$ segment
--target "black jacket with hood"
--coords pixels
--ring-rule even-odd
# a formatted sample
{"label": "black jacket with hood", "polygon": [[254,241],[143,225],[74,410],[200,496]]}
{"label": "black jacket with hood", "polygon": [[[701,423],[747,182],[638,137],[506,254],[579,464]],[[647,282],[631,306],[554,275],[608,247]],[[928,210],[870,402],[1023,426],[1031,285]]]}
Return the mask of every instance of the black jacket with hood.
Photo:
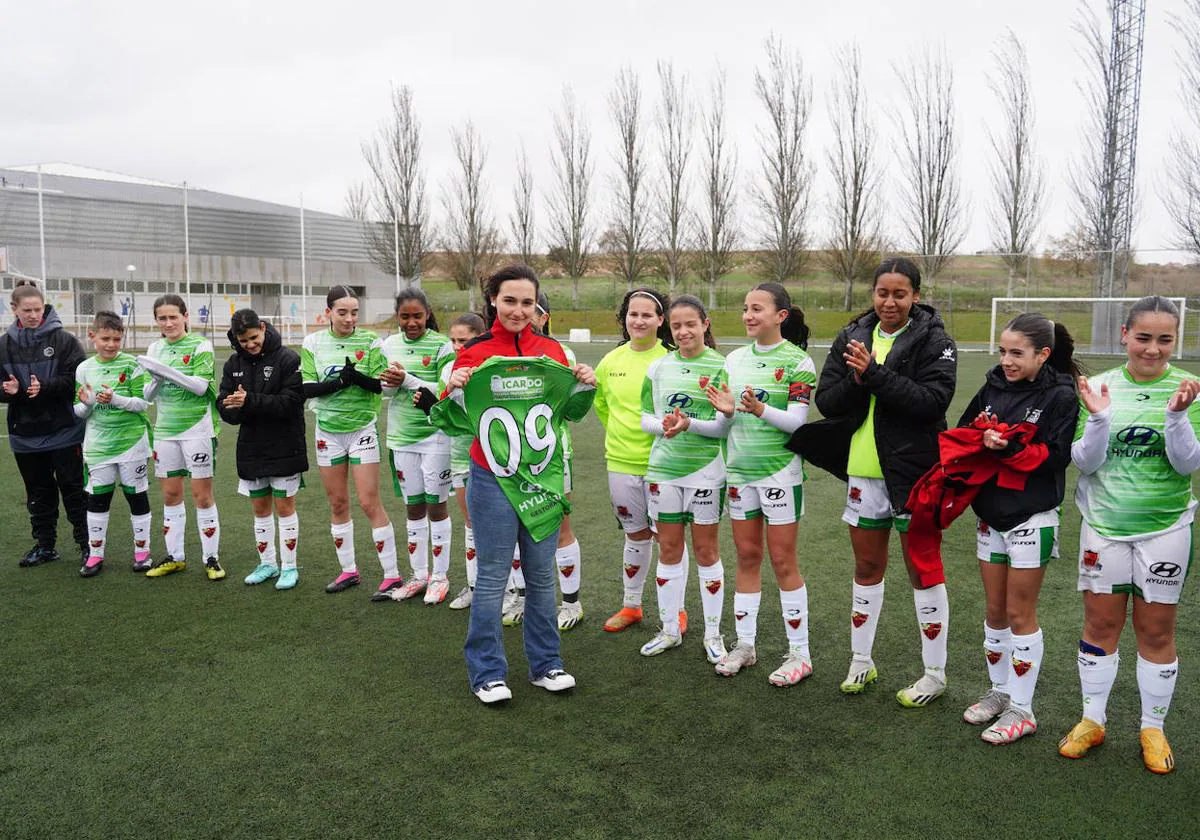
{"label": "black jacket with hood", "polygon": [[849,323],[834,340],[821,372],[814,402],[825,419],[801,427],[793,436],[788,447],[802,455],[806,460],[845,480],[851,437],[866,419],[872,394],[876,399],[874,422],[875,441],[884,478],[893,509],[903,510],[912,486],[938,460],[938,433],[947,428],[945,414],[956,389],[957,349],[939,314],[930,306],[916,303],[911,310],[908,327],[898,335],[882,366],[872,360],[859,384],[842,356],[850,340],[859,340],[870,350],[879,316],[872,310]]}
{"label": "black jacket with hood", "polygon": [[[86,424],[73,413],[73,406],[76,389],[76,368],[86,357],[83,347],[75,336],[63,328],[62,321],[51,305],[46,304],[42,324],[32,329],[22,327],[16,320],[0,340],[0,382],[14,375],[20,384],[17,394],[9,395],[0,390],[0,403],[8,404],[7,423],[11,446],[14,452],[44,452],[82,444]],[[25,395],[33,375],[40,382],[40,393],[32,399]]]}
{"label": "black jacket with hood", "polygon": [[[227,334],[235,353],[226,360],[217,398],[218,411],[226,422],[240,426],[237,445],[237,470],[239,477],[248,480],[277,476],[287,476],[306,471],[308,466],[304,412],[304,399],[299,355],[282,345],[281,337],[271,325],[264,322],[266,329],[261,353],[252,357],[241,347],[231,329]],[[242,408],[226,408],[223,404],[225,398],[237,390],[239,384],[247,393]]]}
{"label": "black jacket with hood", "polygon": [[[1044,365],[1035,380],[1009,383],[999,365],[987,372],[985,384],[971,400],[958,422],[959,427],[969,425],[981,411],[997,417],[998,421],[1012,424],[1027,422],[1039,427],[1030,444],[1046,444],[1047,459],[1029,474],[1024,490],[1001,489],[994,479],[983,485],[972,504],[975,514],[992,528],[999,531],[1008,531],[1034,515],[1058,507],[1065,496],[1065,472],[1071,461],[1071,449],[1078,419],[1079,403],[1072,376]],[[1026,445],[1013,441],[1008,449],[997,452],[999,458],[1011,457],[1024,449]]]}

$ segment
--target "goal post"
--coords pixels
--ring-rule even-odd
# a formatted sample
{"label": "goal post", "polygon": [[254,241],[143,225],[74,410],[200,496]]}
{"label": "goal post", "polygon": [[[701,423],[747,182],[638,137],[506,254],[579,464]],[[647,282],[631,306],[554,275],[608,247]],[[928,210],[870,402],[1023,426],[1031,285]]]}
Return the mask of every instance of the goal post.
{"label": "goal post", "polygon": [[[1121,315],[1120,322],[1124,323],[1124,315],[1140,297],[992,297],[988,350],[990,355],[995,353],[999,330],[1015,315],[1027,311],[1037,311],[1054,321],[1064,323],[1074,337],[1077,349],[1085,353],[1111,353],[1112,349],[1105,349],[1114,337],[1093,335],[1097,305],[1108,310],[1119,305]],[[1176,354],[1182,358],[1184,348],[1184,332],[1187,316],[1187,299],[1183,297],[1166,297],[1179,307],[1180,322]]]}

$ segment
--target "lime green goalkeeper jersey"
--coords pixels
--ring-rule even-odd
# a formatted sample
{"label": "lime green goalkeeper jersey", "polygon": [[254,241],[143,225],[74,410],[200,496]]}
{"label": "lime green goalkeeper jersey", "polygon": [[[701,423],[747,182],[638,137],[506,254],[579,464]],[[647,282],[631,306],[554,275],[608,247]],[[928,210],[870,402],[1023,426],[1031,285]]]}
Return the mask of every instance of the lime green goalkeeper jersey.
{"label": "lime green goalkeeper jersey", "polygon": [[[387,366],[382,350],[382,343],[375,332],[357,328],[350,336],[341,337],[328,330],[307,335],[300,350],[302,378],[304,382],[322,382],[338,378],[347,358],[353,361],[357,370],[367,376],[377,378]],[[310,406],[316,416],[317,425],[327,432],[339,434],[357,431],[376,421],[381,403],[381,395],[352,385],[337,392],[310,400]]]}
{"label": "lime green goalkeeper jersey", "polygon": [[[813,361],[805,351],[790,342],[784,341],[769,350],[762,351],[753,343],[735,350],[728,355],[725,366],[730,389],[735,393],[735,401],[747,385],[754,390],[759,400],[772,407],[785,412],[792,403],[808,404],[816,381],[816,373]],[[734,486],[766,480],[776,481],[775,474],[791,466],[786,482],[790,485],[799,484],[804,479],[801,458],[784,447],[791,436],[750,413],[737,411],[727,438],[726,459],[727,484]]]}
{"label": "lime green goalkeeper jersey", "polygon": [[597,384],[595,411],[605,429],[605,455],[609,472],[644,476],[648,467],[650,451],[653,438],[642,430],[640,425],[641,391],[646,372],[652,362],[668,353],[667,349],[657,342],[648,350],[636,352],[628,341],[606,354],[595,369]]}
{"label": "lime green goalkeeper jersey", "polygon": [[[399,361],[407,373],[429,384],[432,389],[437,389],[441,371],[456,358],[453,345],[447,337],[432,330],[427,330],[418,340],[410,341],[401,333],[393,334],[382,342],[382,351],[387,365]],[[424,411],[413,405],[414,390],[400,387],[389,401],[386,443],[389,448],[398,450],[424,442],[437,432]]]}
{"label": "lime green goalkeeper jersey", "polygon": [[184,375],[208,379],[209,385],[204,394],[198,395],[166,379],[160,379],[155,397],[156,413],[154,432],[156,440],[183,440],[213,438],[217,433],[216,386],[214,380],[214,354],[212,342],[198,334],[187,333],[173,343],[163,339],[153,342],[147,352],[147,356],[170,367]]}
{"label": "lime green goalkeeper jersey", "polygon": [[[1090,386],[1097,394],[1102,384],[1107,384],[1111,402],[1108,447],[1103,465],[1092,475],[1080,475],[1076,493],[1076,503],[1085,521],[1101,536],[1117,539],[1156,534],[1189,523],[1196,503],[1191,487],[1191,476],[1178,474],[1169,462],[1165,446],[1164,428],[1168,401],[1183,379],[1192,377],[1186,372],[1170,365],[1161,377],[1151,382],[1136,382],[1123,365],[1090,378]],[[1188,417],[1193,429],[1200,429],[1200,400],[1189,408]],[[1089,413],[1084,409],[1080,413],[1075,440],[1082,437]]]}
{"label": "lime green goalkeeper jersey", "polygon": [[521,521],[536,541],[544,540],[557,529],[571,507],[564,494],[564,456],[560,434],[568,419],[580,419],[590,410],[596,389],[578,383],[571,369],[548,357],[516,357],[492,356],[475,368],[467,384],[436,404],[430,414],[434,423],[451,434],[471,434],[477,439],[488,467]]}
{"label": "lime green goalkeeper jersey", "polygon": [[[685,359],[678,351],[671,352],[653,362],[648,369],[642,388],[642,412],[660,417],[678,410],[692,419],[706,421],[716,418],[716,411],[708,400],[704,390],[710,385],[718,387],[725,381],[724,356],[707,346],[699,356]],[[646,477],[650,481],[669,482],[686,486],[707,487],[718,486],[723,483],[725,470],[722,455],[722,439],[707,437],[691,431],[685,431],[671,438],[657,437],[653,440]]]}
{"label": "lime green goalkeeper jersey", "polygon": [[[145,412],[133,412],[108,404],[93,403],[87,418],[83,452],[85,463],[90,467],[148,456],[149,421]],[[122,352],[110,361],[102,361],[96,355],[81,363],[76,370],[76,390],[86,385],[97,395],[106,387],[119,397],[143,399],[147,375],[138,365],[134,355]]]}

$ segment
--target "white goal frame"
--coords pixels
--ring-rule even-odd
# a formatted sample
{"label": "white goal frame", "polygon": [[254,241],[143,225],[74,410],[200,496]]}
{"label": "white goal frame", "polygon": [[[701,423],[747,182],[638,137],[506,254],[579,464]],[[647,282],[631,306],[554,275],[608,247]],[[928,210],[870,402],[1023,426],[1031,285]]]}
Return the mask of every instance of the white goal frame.
{"label": "white goal frame", "polygon": [[[999,302],[1019,303],[1043,302],[1048,303],[1081,302],[1136,302],[1142,297],[993,297],[991,301],[991,313],[988,349],[989,355],[994,354],[995,350],[997,318],[997,306]],[[1187,299],[1183,297],[1166,297],[1178,306],[1180,314],[1180,323],[1176,345],[1177,347],[1176,356],[1182,356],[1184,344],[1184,328],[1187,312]]]}

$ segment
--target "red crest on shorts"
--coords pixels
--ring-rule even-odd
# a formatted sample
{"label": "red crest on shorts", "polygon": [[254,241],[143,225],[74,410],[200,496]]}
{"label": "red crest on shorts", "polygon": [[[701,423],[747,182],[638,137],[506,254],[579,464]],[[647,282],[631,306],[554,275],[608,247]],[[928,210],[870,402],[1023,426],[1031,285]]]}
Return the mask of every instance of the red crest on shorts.
{"label": "red crest on shorts", "polygon": [[512,563],[512,568],[519,571],[521,567],[521,562],[520,558],[513,558]]}
{"label": "red crest on shorts", "polygon": [[362,360],[365,354],[363,350],[358,350],[355,354],[356,360]]}
{"label": "red crest on shorts", "polygon": [[563,577],[569,578],[573,574],[575,570],[575,565],[568,565],[560,567],[560,571]]}
{"label": "red crest on shorts", "polygon": [[994,665],[998,664],[1003,655],[1003,651],[989,650],[985,650],[985,656],[989,664]]}
{"label": "red crest on shorts", "polygon": [[649,493],[655,496],[659,495],[659,485],[656,483],[650,483],[648,486]]}
{"label": "red crest on shorts", "polygon": [[285,540],[285,544],[286,548],[290,551],[296,549],[297,540],[294,538],[290,538]]}
{"label": "red crest on shorts", "polygon": [[422,366],[428,367],[432,360],[432,356],[427,355],[422,358]]}
{"label": "red crest on shorts", "polygon": [[978,532],[980,535],[987,536],[990,534],[990,529],[988,525],[981,520],[978,525]]}
{"label": "red crest on shorts", "polygon": [[786,372],[784,368],[776,368],[774,372],[774,377],[777,382],[781,382]]}
{"label": "red crest on shorts", "polygon": [[665,586],[668,582],[668,579],[660,577],[656,577],[656,582],[659,587]]}
{"label": "red crest on shorts", "polygon": [[318,439],[316,443],[316,447],[318,451],[324,451],[327,447],[327,442],[323,439]]}
{"label": "red crest on shorts", "polygon": [[722,584],[721,579],[714,579],[705,582],[704,586],[709,593],[715,595],[721,590]]}
{"label": "red crest on shorts", "polygon": [[626,577],[631,579],[636,575],[640,568],[641,567],[627,563],[622,566]]}
{"label": "red crest on shorts", "polygon": [[92,540],[90,543],[91,547],[96,548],[100,547],[104,544],[104,540]]}
{"label": "red crest on shorts", "polygon": [[403,480],[404,482],[404,475],[403,471],[399,470],[397,470],[396,475],[398,480],[402,482]]}
{"label": "red crest on shorts", "polygon": [[191,359],[191,355],[189,354],[185,354],[182,359],[183,364],[189,364]]}
{"label": "red crest on shorts", "polygon": [[698,377],[698,384],[701,389],[706,389],[710,382],[710,377],[706,375]]}
{"label": "red crest on shorts", "polygon": [[382,553],[384,546],[384,540],[375,540],[375,546],[377,553]]}
{"label": "red crest on shorts", "polygon": [[476,550],[473,548],[468,548],[466,551],[466,560],[474,560],[476,556]]}
{"label": "red crest on shorts", "polygon": [[156,450],[152,450],[152,458],[156,463],[158,460],[158,454]]}
{"label": "red crest on shorts", "polygon": [[862,491],[860,487],[855,486],[851,486],[848,491],[848,499],[852,502],[860,502],[861,500]]}
{"label": "red crest on shorts", "polygon": [[410,555],[415,554],[417,548],[417,544],[413,542],[409,542],[407,545],[408,552]]}
{"label": "red crest on shorts", "polygon": [[1034,664],[1030,661],[1018,660],[1015,657],[1012,662],[1014,673],[1019,677],[1023,676],[1031,670]]}
{"label": "red crest on shorts", "polygon": [[853,611],[851,617],[852,625],[856,628],[862,627],[869,619],[869,615],[858,611]]}
{"label": "red crest on shorts", "polygon": [[1083,553],[1083,565],[1088,568],[1094,568],[1098,563],[1098,551],[1086,550]]}
{"label": "red crest on shorts", "polygon": [[730,486],[728,489],[728,495],[729,499],[736,501],[740,498],[739,488]]}
{"label": "red crest on shorts", "polygon": [[202,530],[203,536],[210,538],[214,536],[217,529],[214,527],[207,527]]}
{"label": "red crest on shorts", "polygon": [[802,620],[800,617],[795,619],[787,619],[786,621],[787,625],[793,629],[797,629],[801,626]]}
{"label": "red crest on shorts", "polygon": [[342,537],[334,537],[335,550],[342,548],[344,541]]}
{"label": "red crest on shorts", "polygon": [[922,633],[930,640],[936,639],[940,634],[943,627],[942,623],[938,622],[939,623],[922,623],[921,625]]}
{"label": "red crest on shorts", "polygon": [[257,542],[256,546],[259,553],[263,553],[267,550],[268,544],[267,542]]}
{"label": "red crest on shorts", "polygon": [[626,506],[618,505],[617,508],[617,513],[619,517],[624,518],[629,518],[631,515],[629,510]]}

